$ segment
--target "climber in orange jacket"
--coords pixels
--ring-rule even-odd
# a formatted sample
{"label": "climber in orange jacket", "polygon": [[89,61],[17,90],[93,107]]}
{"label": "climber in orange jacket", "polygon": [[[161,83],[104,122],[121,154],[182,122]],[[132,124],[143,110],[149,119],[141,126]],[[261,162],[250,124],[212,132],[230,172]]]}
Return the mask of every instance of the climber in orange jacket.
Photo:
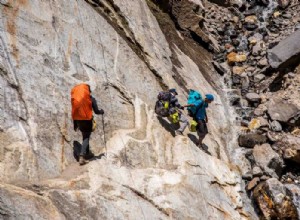
{"label": "climber in orange jacket", "polygon": [[89,144],[89,139],[91,134],[93,130],[93,110],[97,114],[104,114],[104,110],[98,108],[96,98],[92,97],[90,87],[88,84],[80,84],[73,87],[71,92],[72,114],[74,125],[74,130],[76,131],[78,127],[82,134],[83,140],[79,157],[79,164],[82,165],[86,164],[88,161],[84,158],[90,153]]}

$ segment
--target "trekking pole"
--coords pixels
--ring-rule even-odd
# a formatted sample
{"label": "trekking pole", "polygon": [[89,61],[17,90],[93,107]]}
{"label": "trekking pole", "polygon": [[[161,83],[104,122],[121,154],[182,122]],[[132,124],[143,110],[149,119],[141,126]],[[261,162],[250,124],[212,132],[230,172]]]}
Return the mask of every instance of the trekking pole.
{"label": "trekking pole", "polygon": [[105,151],[105,155],[107,158],[107,153],[106,138],[105,132],[104,121],[104,116],[102,113],[102,123],[103,133],[104,139]]}

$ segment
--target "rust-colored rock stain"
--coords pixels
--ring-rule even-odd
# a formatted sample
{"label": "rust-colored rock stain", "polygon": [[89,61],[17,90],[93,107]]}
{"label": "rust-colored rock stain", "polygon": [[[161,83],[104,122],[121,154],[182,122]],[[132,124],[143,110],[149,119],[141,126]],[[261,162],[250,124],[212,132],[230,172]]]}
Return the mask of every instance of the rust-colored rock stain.
{"label": "rust-colored rock stain", "polygon": [[9,0],[7,4],[11,7],[4,7],[3,9],[3,13],[6,17],[6,24],[7,30],[10,35],[9,34],[9,39],[12,46],[12,54],[17,64],[17,68],[19,65],[19,51],[17,47],[17,19],[19,12],[20,7],[26,7],[28,4],[28,0]]}

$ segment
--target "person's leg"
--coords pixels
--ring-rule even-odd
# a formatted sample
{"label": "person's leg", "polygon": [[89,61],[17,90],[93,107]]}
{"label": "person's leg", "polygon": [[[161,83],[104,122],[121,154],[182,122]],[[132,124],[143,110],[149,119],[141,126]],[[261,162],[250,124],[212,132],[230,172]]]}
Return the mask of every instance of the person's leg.
{"label": "person's leg", "polygon": [[92,132],[82,132],[83,140],[82,146],[80,154],[80,156],[85,156],[86,154],[87,151],[88,153],[89,149],[89,140],[91,133]]}
{"label": "person's leg", "polygon": [[185,129],[189,124],[189,122],[187,118],[184,114],[180,114],[180,128],[177,130],[181,133],[183,133]]}
{"label": "person's leg", "polygon": [[197,133],[199,137],[199,141],[198,146],[202,147],[202,142],[208,132],[207,126],[205,121],[204,120],[200,120],[196,123],[198,123],[197,126]]}

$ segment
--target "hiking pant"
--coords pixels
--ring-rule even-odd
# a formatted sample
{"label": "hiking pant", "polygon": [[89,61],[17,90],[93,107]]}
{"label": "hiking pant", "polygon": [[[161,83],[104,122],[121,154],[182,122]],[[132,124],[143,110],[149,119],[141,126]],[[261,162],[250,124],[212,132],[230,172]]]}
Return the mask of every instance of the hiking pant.
{"label": "hiking pant", "polygon": [[198,137],[199,135],[199,144],[202,144],[202,142],[208,132],[207,125],[205,121],[206,120],[198,120],[197,123],[197,128],[196,126]]}
{"label": "hiking pant", "polygon": [[83,140],[82,146],[81,149],[80,156],[85,156],[89,151],[89,140],[91,133],[92,132],[82,132]]}
{"label": "hiking pant", "polygon": [[[181,113],[180,112],[180,116],[179,121],[180,121],[180,125],[179,129],[176,129],[179,131],[183,133],[186,127],[188,126],[189,122],[186,116]],[[178,127],[179,122],[177,125]]]}

